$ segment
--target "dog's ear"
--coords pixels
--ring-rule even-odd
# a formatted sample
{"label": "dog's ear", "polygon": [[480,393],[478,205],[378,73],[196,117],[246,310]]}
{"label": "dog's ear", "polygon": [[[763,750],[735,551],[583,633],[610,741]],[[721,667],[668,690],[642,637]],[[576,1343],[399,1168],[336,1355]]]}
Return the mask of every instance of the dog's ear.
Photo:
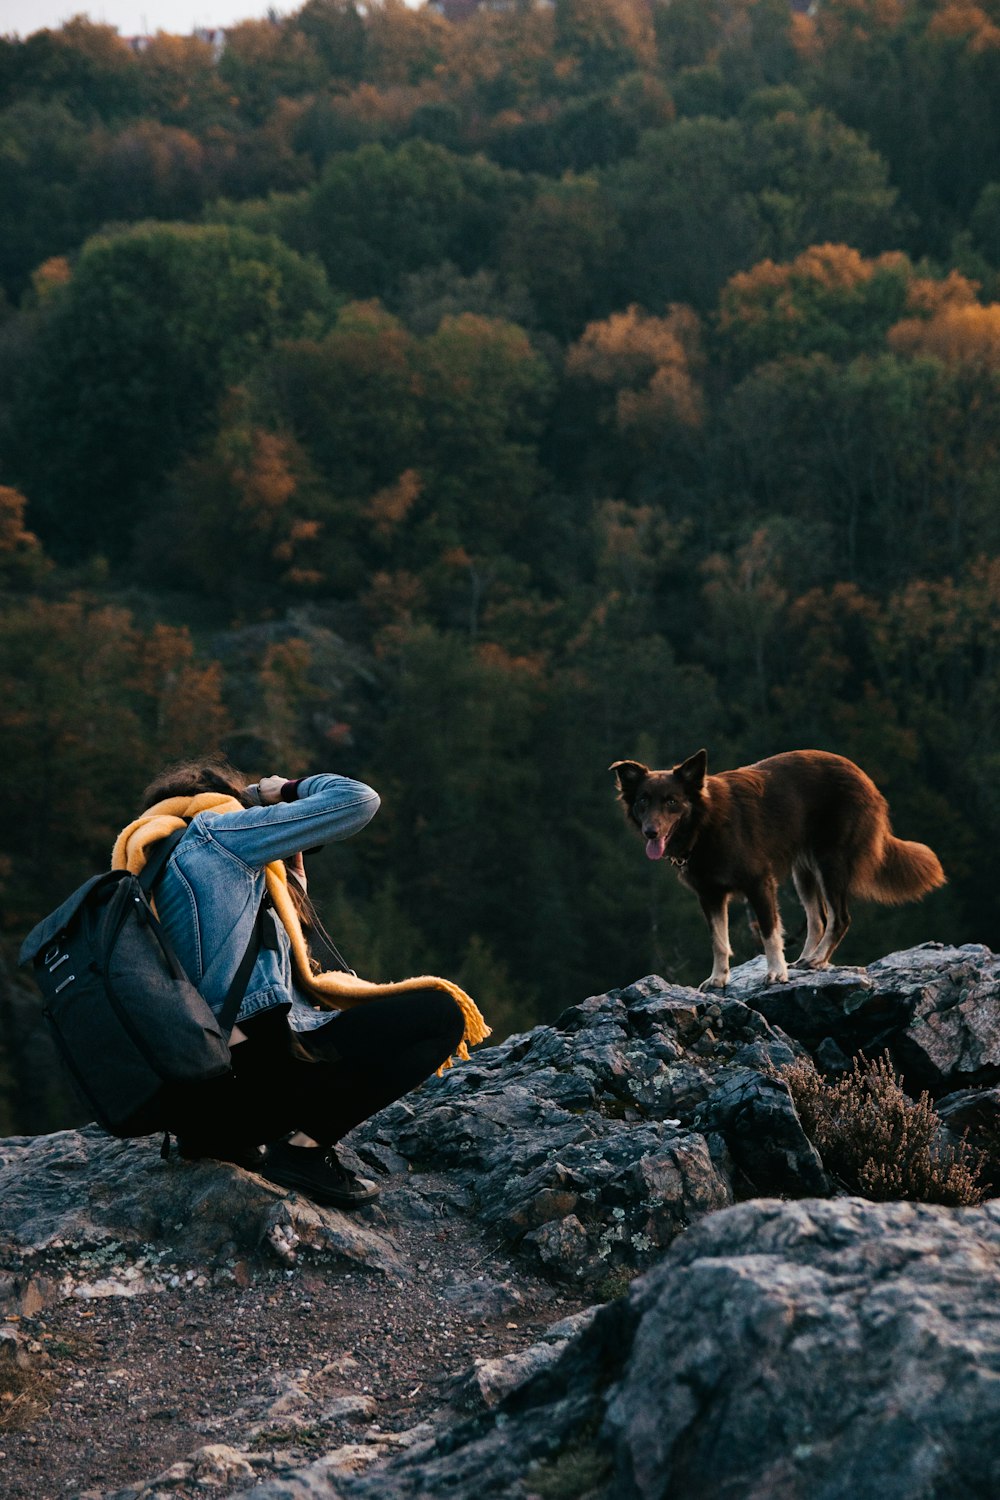
{"label": "dog's ear", "polygon": [[609,769],[616,772],[620,793],[626,801],[630,802],[634,799],[637,788],[641,782],[649,773],[649,768],[639,762],[630,760],[623,760],[612,763]]}
{"label": "dog's ear", "polygon": [[699,791],[703,785],[707,772],[707,751],[703,748],[690,757],[674,769],[674,774],[690,791]]}

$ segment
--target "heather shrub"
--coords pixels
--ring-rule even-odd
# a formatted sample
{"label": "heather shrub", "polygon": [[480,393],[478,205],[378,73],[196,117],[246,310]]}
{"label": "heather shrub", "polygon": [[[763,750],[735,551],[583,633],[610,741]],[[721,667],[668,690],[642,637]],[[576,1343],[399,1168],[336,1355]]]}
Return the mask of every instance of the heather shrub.
{"label": "heather shrub", "polygon": [[854,1058],[851,1070],[837,1081],[826,1081],[809,1062],[800,1061],[782,1071],[806,1133],[819,1152],[828,1171],[849,1191],[877,1201],[908,1199],[956,1206],[978,1204],[984,1195],[980,1180],[984,1158],[964,1141],[952,1147],[940,1140],[941,1122],[926,1091],[915,1101],[906,1095],[887,1055],[878,1059]]}

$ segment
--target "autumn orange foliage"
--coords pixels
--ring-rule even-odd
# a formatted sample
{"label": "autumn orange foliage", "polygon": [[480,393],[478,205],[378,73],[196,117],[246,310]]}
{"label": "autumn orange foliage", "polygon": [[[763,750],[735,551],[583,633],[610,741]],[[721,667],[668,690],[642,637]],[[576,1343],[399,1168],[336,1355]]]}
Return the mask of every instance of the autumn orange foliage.
{"label": "autumn orange foliage", "polygon": [[696,314],[689,308],[675,304],[666,317],[654,317],[633,304],[625,311],[588,325],[579,341],[567,352],[566,373],[574,378],[586,378],[615,390],[615,418],[620,432],[652,430],[672,421],[687,427],[699,427],[703,413],[702,393],[693,373],[700,363],[700,325]]}
{"label": "autumn orange foliage", "polygon": [[817,351],[836,354],[877,350],[884,334],[893,353],[932,354],[951,362],[968,361],[991,362],[996,333],[992,313],[977,301],[978,284],[956,269],[939,278],[917,273],[907,255],[891,251],[869,259],[847,245],[825,244],[812,246],[786,264],[767,260],[731,277],[721,293],[717,327],[732,360],[754,363],[791,354]]}
{"label": "autumn orange foliage", "polygon": [[791,261],[780,264],[766,258],[747,271],[735,274],[724,287],[720,300],[719,327],[725,332],[737,325],[744,328],[776,316],[793,323],[803,316],[798,299],[803,288],[815,288],[830,291],[850,291],[869,282],[878,270],[901,271],[909,268],[907,258],[901,252],[888,252],[873,259],[865,259],[855,248],[840,244],[812,245]]}
{"label": "autumn orange foliage", "polygon": [[968,0],[952,0],[935,13],[928,24],[927,31],[930,37],[949,39],[967,39],[968,50],[974,54],[1000,49],[1000,29],[982,9]]}
{"label": "autumn orange foliage", "polygon": [[945,305],[929,319],[913,318],[902,320],[891,328],[888,335],[889,346],[896,353],[907,355],[930,355],[950,364],[973,365],[992,370],[1000,370],[1000,304],[982,305],[975,303],[970,305]]}
{"label": "autumn orange foliage", "polygon": [[0,563],[8,563],[13,560],[41,554],[39,539],[25,526],[26,499],[20,492],[10,486],[0,486]]}
{"label": "autumn orange foliage", "polygon": [[251,524],[258,528],[268,527],[296,491],[297,483],[289,465],[288,454],[291,439],[254,427],[249,436],[248,462],[235,464],[232,470],[232,479],[239,492],[239,507],[246,515]]}
{"label": "autumn orange foliage", "polygon": [[72,273],[68,258],[64,256],[54,256],[46,259],[32,274],[32,287],[38,302],[43,302],[58,288],[67,284],[71,279]]}
{"label": "autumn orange foliage", "polygon": [[375,533],[383,538],[388,539],[399,525],[404,521],[421,493],[423,486],[420,476],[415,469],[406,469],[394,483],[380,490],[372,496],[365,507],[365,514],[371,520]]}

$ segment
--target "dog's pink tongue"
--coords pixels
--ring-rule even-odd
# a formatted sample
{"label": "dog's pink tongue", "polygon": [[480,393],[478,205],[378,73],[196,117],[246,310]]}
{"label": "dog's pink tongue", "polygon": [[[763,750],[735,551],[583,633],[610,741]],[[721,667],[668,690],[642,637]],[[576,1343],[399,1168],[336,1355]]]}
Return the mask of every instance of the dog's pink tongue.
{"label": "dog's pink tongue", "polygon": [[646,854],[649,859],[654,860],[659,860],[664,856],[667,842],[665,835],[660,835],[656,837],[648,839],[646,846]]}

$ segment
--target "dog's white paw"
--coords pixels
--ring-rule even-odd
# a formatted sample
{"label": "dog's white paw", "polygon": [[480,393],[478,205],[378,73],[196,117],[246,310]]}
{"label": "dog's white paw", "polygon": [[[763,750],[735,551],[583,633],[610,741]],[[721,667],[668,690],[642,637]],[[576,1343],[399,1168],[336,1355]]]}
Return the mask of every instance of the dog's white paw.
{"label": "dog's white paw", "polygon": [[767,982],[772,984],[775,983],[787,983],[788,979],[788,972],[787,967],[782,967],[781,969],[769,970],[767,976]]}
{"label": "dog's white paw", "polygon": [[699,992],[705,992],[711,990],[724,990],[727,986],[729,978],[729,972],[724,975],[719,976],[714,974],[710,976],[698,986]]}

